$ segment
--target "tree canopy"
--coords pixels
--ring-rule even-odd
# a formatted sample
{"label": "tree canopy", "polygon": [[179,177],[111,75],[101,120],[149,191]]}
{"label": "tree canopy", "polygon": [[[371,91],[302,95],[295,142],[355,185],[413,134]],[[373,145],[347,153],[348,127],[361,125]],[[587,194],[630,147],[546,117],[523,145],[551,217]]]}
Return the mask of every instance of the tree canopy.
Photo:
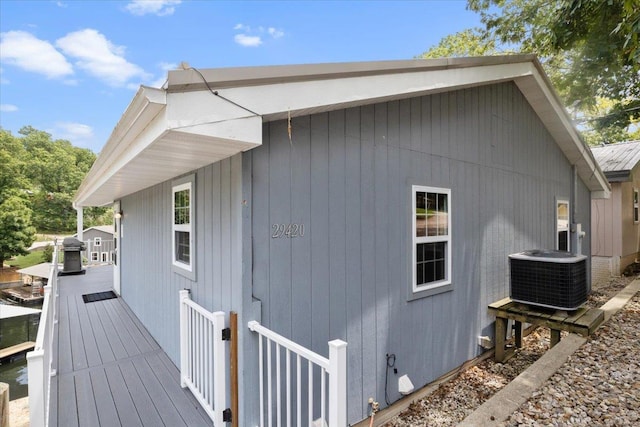
{"label": "tree canopy", "polygon": [[480,14],[484,28],[464,31],[444,38],[440,43],[424,53],[422,57],[499,54],[515,52],[537,54],[565,104],[584,128],[593,133],[586,138],[596,142],[612,142],[635,137],[627,131],[631,123],[637,123],[640,116],[640,47],[638,37],[640,33],[640,9],[636,0],[468,0],[468,7]]}
{"label": "tree canopy", "polygon": [[[0,258],[4,260],[11,256],[23,254],[33,241],[35,231],[44,232],[69,232],[75,230],[77,217],[72,205],[72,197],[97,157],[91,150],[74,146],[67,140],[55,140],[46,132],[38,130],[30,126],[25,126],[15,135],[0,128],[0,208]],[[108,208],[93,208],[84,210],[84,225],[89,226],[110,223],[111,215]]]}

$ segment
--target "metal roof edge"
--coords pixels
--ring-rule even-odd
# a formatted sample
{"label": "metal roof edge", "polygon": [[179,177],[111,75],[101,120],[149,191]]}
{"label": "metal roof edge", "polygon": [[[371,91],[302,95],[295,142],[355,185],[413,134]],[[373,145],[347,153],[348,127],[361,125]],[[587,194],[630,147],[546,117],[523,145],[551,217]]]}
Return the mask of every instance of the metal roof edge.
{"label": "metal roof edge", "polygon": [[482,66],[529,62],[535,59],[535,55],[527,54],[512,55],[454,58],[420,59],[380,61],[351,62],[283,65],[199,69],[191,68],[184,70],[172,70],[168,72],[168,92],[193,91],[197,90],[252,86],[268,84],[298,82],[324,79],[326,80],[353,77],[446,69],[465,68]]}

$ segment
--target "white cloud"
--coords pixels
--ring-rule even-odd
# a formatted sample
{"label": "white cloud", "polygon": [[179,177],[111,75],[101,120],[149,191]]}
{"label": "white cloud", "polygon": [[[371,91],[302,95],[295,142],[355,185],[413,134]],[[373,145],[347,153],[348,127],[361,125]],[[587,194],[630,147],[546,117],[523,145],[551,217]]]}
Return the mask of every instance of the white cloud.
{"label": "white cloud", "polygon": [[236,35],[235,35],[234,39],[236,43],[246,47],[256,47],[262,44],[262,40],[260,36],[251,36],[244,34],[238,34]]}
{"label": "white cloud", "polygon": [[246,47],[255,47],[260,46],[263,42],[262,35],[268,34],[271,38],[276,39],[283,37],[285,34],[283,30],[272,27],[267,27],[259,26],[253,30],[250,26],[241,23],[237,23],[233,28],[234,30],[243,32],[235,35],[234,39],[236,43]]}
{"label": "white cloud", "polygon": [[269,27],[268,30],[268,34],[269,34],[275,39],[280,38],[284,36],[284,31],[277,29],[273,27]]}
{"label": "white cloud", "polygon": [[178,64],[174,63],[161,62],[157,66],[162,70],[159,77],[154,81],[148,84],[152,87],[161,88],[167,80],[167,71],[174,70],[178,68]]}
{"label": "white cloud", "polygon": [[123,87],[133,78],[147,79],[151,77],[141,67],[129,62],[124,58],[125,48],[121,46],[117,46],[110,42],[104,35],[93,29],[86,29],[70,33],[56,41],[56,45],[67,55],[76,59],[75,65],[114,87]]}
{"label": "white cloud", "polygon": [[14,105],[10,104],[0,104],[0,112],[13,112],[18,111],[18,107]]}
{"label": "white cloud", "polygon": [[61,53],[57,51],[53,45],[47,41],[38,39],[30,33],[22,31],[11,31],[0,34],[0,60],[8,64],[14,65],[24,70],[41,74],[51,79],[64,77],[73,74],[73,70],[72,66]]}
{"label": "white cloud", "polygon": [[154,14],[158,16],[163,16],[172,15],[175,11],[175,7],[181,3],[181,0],[133,0],[125,7],[131,14],[140,16],[148,14]]}
{"label": "white cloud", "polygon": [[167,71],[174,70],[178,69],[179,64],[174,63],[160,62],[158,65],[160,69],[166,72]]}
{"label": "white cloud", "polygon": [[55,125],[55,129],[51,133],[55,135],[58,138],[68,140],[76,145],[86,145],[92,142],[95,136],[92,127],[84,124],[69,122],[57,122]]}
{"label": "white cloud", "polygon": [[57,1],[56,4],[58,7],[63,8],[67,8],[68,6],[67,4],[62,2],[63,1]]}

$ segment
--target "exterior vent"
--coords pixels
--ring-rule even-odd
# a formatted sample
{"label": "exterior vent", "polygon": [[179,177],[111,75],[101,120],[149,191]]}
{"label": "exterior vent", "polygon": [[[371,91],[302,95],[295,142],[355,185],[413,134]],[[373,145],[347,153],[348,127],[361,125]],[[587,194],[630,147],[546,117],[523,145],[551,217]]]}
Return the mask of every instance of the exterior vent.
{"label": "exterior vent", "polygon": [[563,310],[577,310],[587,299],[587,257],[583,255],[574,255],[567,252],[547,250],[530,250],[515,254],[509,255],[511,279],[510,284],[510,296],[512,300],[522,303]]}

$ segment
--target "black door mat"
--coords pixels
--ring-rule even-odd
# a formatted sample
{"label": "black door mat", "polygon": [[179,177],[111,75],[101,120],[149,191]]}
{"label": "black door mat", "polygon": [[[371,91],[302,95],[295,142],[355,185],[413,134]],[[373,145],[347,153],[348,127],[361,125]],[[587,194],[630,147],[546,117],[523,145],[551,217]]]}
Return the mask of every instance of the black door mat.
{"label": "black door mat", "polygon": [[82,295],[82,297],[85,303],[89,303],[101,301],[110,299],[117,298],[117,295],[112,291],[107,291],[105,292],[101,292],[89,294],[86,294]]}

